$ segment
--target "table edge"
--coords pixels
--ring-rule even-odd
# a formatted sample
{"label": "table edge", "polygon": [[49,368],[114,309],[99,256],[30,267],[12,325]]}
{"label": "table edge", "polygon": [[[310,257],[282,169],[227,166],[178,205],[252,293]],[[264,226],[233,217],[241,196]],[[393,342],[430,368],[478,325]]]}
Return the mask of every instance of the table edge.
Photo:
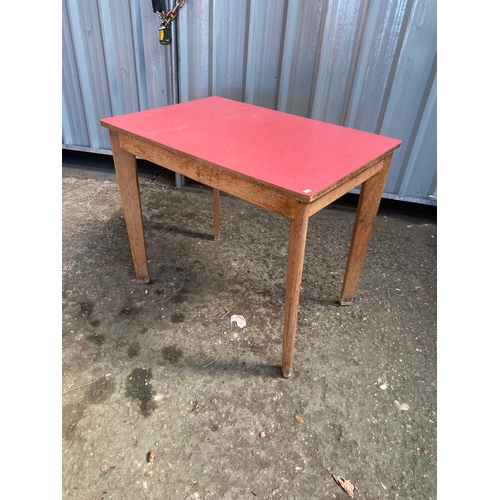
{"label": "table edge", "polygon": [[[250,183],[254,185],[269,188],[281,194],[307,204],[311,203],[327,194],[332,190],[336,189],[379,162],[384,158],[391,154],[401,146],[401,141],[397,144],[380,155],[336,182],[311,195],[302,194],[267,182],[198,157],[142,136],[105,122],[101,120],[101,125],[109,130],[143,142],[163,150],[166,152],[211,168],[215,168],[227,175]],[[150,161],[146,158],[143,159]]]}

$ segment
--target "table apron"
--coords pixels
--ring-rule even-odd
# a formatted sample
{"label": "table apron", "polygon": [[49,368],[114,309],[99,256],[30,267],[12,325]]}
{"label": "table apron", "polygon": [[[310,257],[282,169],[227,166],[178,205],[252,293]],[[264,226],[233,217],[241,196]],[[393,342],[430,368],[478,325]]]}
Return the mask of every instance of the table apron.
{"label": "table apron", "polygon": [[313,215],[325,207],[367,180],[377,174],[385,168],[389,168],[392,158],[392,153],[391,153],[384,157],[338,186],[327,192],[310,203],[308,212],[309,216]]}
{"label": "table apron", "polygon": [[120,146],[128,152],[208,186],[219,190],[288,218],[295,218],[299,201],[290,196],[285,195],[269,186],[262,185],[240,177],[229,174],[215,165],[206,163],[201,159],[190,159],[153,145],[120,134]]}
{"label": "table apron", "polygon": [[[309,217],[361,184],[384,168],[385,165],[389,165],[392,157],[392,153],[369,166],[357,174],[312,201],[306,201],[299,199],[292,193],[288,195],[281,190],[269,185],[253,181],[247,178],[232,174],[222,168],[198,158],[187,158],[144,140],[127,135],[118,133],[120,147],[124,150],[146,160],[173,171],[208,186],[219,190],[293,220],[297,218],[300,205],[308,205],[306,212]],[[116,133],[110,129],[110,134]]]}

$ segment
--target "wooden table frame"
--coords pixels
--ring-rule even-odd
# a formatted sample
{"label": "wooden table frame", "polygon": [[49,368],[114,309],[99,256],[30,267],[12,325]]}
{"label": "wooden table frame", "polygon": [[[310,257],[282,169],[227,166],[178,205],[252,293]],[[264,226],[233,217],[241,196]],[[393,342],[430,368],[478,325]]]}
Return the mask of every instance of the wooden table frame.
{"label": "wooden table frame", "polygon": [[149,277],[139,187],[136,166],[136,156],[144,159],[213,188],[214,196],[214,240],[220,240],[220,191],[224,192],[290,219],[283,342],[282,347],[282,373],[284,377],[291,377],[302,274],[309,217],[359,185],[361,189],[340,298],[340,305],[347,305],[352,303],[379,206],[394,150],[398,145],[316,195],[309,196],[288,192],[277,187],[210,163],[200,158],[193,158],[165,146],[102,121],[102,125],[108,128],[118,183],[137,281],[141,283],[148,283]]}

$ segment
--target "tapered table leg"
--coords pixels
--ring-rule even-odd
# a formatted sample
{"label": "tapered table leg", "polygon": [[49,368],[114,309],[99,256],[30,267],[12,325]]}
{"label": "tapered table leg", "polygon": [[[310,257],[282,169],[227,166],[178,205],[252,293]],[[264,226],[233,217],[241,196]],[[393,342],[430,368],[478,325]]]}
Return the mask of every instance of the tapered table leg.
{"label": "tapered table leg", "polygon": [[219,190],[214,188],[213,190],[214,198],[214,240],[219,242],[220,238],[220,192]]}
{"label": "tapered table leg", "polygon": [[135,156],[120,147],[119,138],[117,133],[110,130],[109,133],[117,179],[131,251],[137,279],[138,283],[147,283],[149,280],[143,223],[138,180]]}
{"label": "tapered table leg", "polygon": [[308,216],[307,205],[300,204],[296,218],[291,220],[290,225],[286,286],[284,327],[282,351],[282,373],[285,378],[291,377],[297,322],[301,283],[304,259],[309,215]]}
{"label": "tapered table leg", "polygon": [[383,160],[383,168],[376,174],[367,180],[362,184],[349,251],[341,294],[340,305],[348,305],[352,303],[373,228],[391,161],[392,155],[390,155]]}

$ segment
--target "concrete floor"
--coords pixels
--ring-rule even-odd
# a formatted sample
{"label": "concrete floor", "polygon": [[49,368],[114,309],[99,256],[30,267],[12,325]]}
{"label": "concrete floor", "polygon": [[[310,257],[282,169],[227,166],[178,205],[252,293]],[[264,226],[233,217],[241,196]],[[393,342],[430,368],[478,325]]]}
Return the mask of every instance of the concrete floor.
{"label": "concrete floor", "polygon": [[[63,499],[287,499],[350,498],[335,479],[343,478],[356,486],[355,499],[433,499],[437,497],[436,445],[437,399],[436,376],[436,261],[437,229],[435,208],[382,201],[353,305],[341,308],[338,302],[354,216],[356,196],[347,196],[310,218],[292,378],[282,379],[280,369],[288,227],[288,220],[226,195],[221,196],[221,242],[212,239],[212,192],[188,180],[184,189],[175,190],[173,173],[139,161],[140,184],[151,280],[146,286],[136,283],[111,157],[63,154],[62,471]],[[245,316],[247,324],[243,329],[229,321],[232,314]]]}

